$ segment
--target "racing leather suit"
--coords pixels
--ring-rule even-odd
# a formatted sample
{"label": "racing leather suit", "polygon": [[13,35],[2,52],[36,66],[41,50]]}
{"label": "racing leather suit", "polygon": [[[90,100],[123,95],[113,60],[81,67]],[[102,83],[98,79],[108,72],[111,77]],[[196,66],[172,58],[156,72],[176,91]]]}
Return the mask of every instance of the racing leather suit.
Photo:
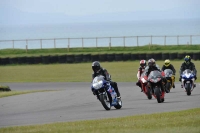
{"label": "racing leather suit", "polygon": [[93,80],[96,76],[101,75],[105,77],[105,80],[109,81],[111,86],[114,88],[117,94],[117,97],[120,97],[120,93],[118,89],[117,83],[112,81],[111,82],[111,77],[107,70],[101,67],[100,66],[100,71],[99,69],[98,73],[93,72],[95,73],[92,74],[92,78]]}

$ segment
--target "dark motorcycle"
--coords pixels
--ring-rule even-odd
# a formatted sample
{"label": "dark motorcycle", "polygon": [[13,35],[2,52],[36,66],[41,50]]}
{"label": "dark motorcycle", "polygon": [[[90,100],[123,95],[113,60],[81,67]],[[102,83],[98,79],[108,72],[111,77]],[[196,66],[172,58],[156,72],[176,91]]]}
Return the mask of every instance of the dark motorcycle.
{"label": "dark motorcycle", "polygon": [[117,95],[114,89],[110,84],[109,82],[105,80],[104,76],[98,75],[100,76],[95,77],[93,80],[92,85],[91,83],[91,88],[93,92],[97,92],[97,97],[103,106],[106,110],[110,110],[113,105],[116,109],[120,109],[122,106],[122,102],[121,98],[117,98]]}
{"label": "dark motorcycle", "polygon": [[164,93],[161,89],[162,81],[162,75],[160,71],[156,70],[153,71],[152,70],[148,76],[148,86],[151,90],[153,95],[157,100],[158,103],[164,102],[165,91]]}

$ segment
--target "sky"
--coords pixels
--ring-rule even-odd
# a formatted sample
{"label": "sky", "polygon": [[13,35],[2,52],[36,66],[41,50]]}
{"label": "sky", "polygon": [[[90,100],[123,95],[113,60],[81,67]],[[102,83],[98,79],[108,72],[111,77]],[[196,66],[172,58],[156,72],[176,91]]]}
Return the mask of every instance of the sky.
{"label": "sky", "polygon": [[0,25],[35,24],[68,23],[94,22],[113,21],[127,21],[138,20],[161,19],[189,18],[200,18],[200,10],[199,6],[200,4],[200,0],[0,0]]}

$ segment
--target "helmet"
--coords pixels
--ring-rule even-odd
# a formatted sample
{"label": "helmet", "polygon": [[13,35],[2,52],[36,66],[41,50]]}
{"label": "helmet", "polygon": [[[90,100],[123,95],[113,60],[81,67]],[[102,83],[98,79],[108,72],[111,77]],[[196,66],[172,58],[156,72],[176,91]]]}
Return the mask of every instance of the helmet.
{"label": "helmet", "polygon": [[148,66],[151,67],[156,65],[155,62],[156,61],[152,58],[148,60]]}
{"label": "helmet", "polygon": [[190,64],[191,58],[189,55],[186,55],[184,59],[186,64]]}
{"label": "helmet", "polygon": [[140,66],[143,68],[147,67],[146,66],[146,61],[145,60],[141,60],[140,62]]}
{"label": "helmet", "polygon": [[98,61],[94,61],[92,64],[92,68],[95,73],[98,73],[101,67],[99,62]]}
{"label": "helmet", "polygon": [[167,60],[165,60],[164,64],[167,68],[170,64],[170,60],[168,58]]}

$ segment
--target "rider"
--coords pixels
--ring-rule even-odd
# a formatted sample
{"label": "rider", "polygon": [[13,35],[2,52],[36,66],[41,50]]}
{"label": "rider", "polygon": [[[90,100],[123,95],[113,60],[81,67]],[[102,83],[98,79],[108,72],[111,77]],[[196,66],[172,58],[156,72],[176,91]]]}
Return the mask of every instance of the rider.
{"label": "rider", "polygon": [[[164,61],[164,65],[162,67],[162,71],[164,71],[166,69],[171,69],[173,71],[174,76],[175,74],[176,72],[176,71],[173,65],[169,63],[171,62],[169,61],[171,60],[167,59]],[[175,88],[175,84],[173,84],[173,88]],[[174,77],[174,81],[175,80],[175,76]]]}
{"label": "rider", "polygon": [[[145,69],[145,75],[148,76],[149,75],[151,71],[157,70],[161,72],[160,68],[159,67],[156,63],[154,59],[152,58],[148,60],[148,65]],[[161,81],[160,83],[161,89],[163,92],[165,91],[163,83],[162,83],[163,81],[166,85],[167,80],[166,82],[166,79],[163,77],[162,76],[162,82]],[[148,82],[149,85],[147,86],[151,86],[150,85]]]}
{"label": "rider", "polygon": [[[197,77],[196,74],[197,76],[197,71],[193,62],[191,62],[191,57],[188,55],[186,55],[184,59],[184,61],[181,66],[180,69],[179,73],[180,71],[180,76],[179,80],[181,83],[181,77],[182,79],[181,74],[182,74],[184,70],[189,69],[192,71],[193,71],[193,72],[195,76],[196,77],[194,77],[196,81]],[[193,84],[193,88],[196,87],[196,84]],[[183,85],[181,84],[182,89],[183,87]]]}
{"label": "rider", "polygon": [[141,85],[140,81],[139,80],[141,75],[144,71],[146,66],[146,60],[141,60],[140,63],[140,68],[139,66],[137,74],[138,82],[137,80],[136,85],[140,87],[141,89],[141,93],[143,91]]}
{"label": "rider", "polygon": [[[118,89],[117,83],[112,81],[111,82],[111,77],[107,70],[101,67],[100,63],[98,61],[94,61],[92,64],[92,69],[94,73],[92,74],[92,78],[93,80],[96,76],[101,75],[105,77],[105,80],[109,81],[111,86],[112,86],[117,94],[117,98],[120,98],[120,93]],[[95,95],[99,95],[97,93],[99,92],[94,92],[93,90],[93,94]]]}

